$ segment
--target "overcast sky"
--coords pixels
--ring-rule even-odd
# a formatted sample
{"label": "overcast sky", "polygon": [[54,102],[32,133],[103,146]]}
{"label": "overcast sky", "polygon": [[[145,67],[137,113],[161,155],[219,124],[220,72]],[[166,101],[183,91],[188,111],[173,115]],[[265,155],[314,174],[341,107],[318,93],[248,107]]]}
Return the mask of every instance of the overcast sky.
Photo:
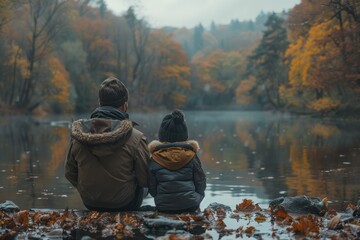
{"label": "overcast sky", "polygon": [[274,11],[279,12],[283,10],[288,10],[300,2],[300,0],[106,0],[108,8],[116,14],[122,14],[132,5],[136,7],[136,10],[140,16],[145,18],[151,25],[153,27],[171,26],[178,27],[186,27],[190,28],[200,23],[202,23],[204,27],[209,27],[211,22],[213,21],[217,24],[228,24],[232,19],[247,20],[254,19],[261,11],[268,12]]}

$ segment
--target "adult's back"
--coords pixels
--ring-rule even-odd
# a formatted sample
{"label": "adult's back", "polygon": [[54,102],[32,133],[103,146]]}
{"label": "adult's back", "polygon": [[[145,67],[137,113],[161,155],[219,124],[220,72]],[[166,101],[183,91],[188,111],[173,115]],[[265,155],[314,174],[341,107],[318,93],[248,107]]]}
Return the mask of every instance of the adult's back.
{"label": "adult's back", "polygon": [[[127,90],[119,80],[114,78],[111,78],[104,81],[99,91],[100,107],[96,109],[91,115],[89,119],[81,119],[76,121],[72,124],[71,133],[72,138],[66,161],[65,174],[66,178],[76,187],[86,207],[91,210],[108,211],[135,210],[141,205],[147,185],[147,161],[149,157],[145,135],[134,127],[134,123],[129,120],[129,116],[126,112],[127,108]],[[108,96],[102,97],[101,90],[105,88],[109,95],[113,94],[113,98]],[[116,102],[119,97],[121,101]]]}

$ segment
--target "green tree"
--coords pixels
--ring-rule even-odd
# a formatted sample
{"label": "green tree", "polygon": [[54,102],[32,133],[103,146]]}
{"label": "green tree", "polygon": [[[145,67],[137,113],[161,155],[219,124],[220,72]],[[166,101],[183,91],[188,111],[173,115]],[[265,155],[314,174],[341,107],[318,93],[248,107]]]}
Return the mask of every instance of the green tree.
{"label": "green tree", "polygon": [[201,23],[195,27],[194,30],[193,37],[195,52],[200,51],[201,51],[204,45],[203,37],[204,29],[204,28]]}
{"label": "green tree", "polygon": [[270,103],[273,107],[278,108],[282,105],[279,92],[280,85],[286,83],[288,78],[288,67],[285,61],[285,52],[289,44],[287,38],[287,31],[284,25],[284,20],[273,13],[268,19],[265,25],[266,29],[259,45],[254,51],[248,59],[247,76],[254,75],[258,83],[263,88],[266,98],[266,103]]}

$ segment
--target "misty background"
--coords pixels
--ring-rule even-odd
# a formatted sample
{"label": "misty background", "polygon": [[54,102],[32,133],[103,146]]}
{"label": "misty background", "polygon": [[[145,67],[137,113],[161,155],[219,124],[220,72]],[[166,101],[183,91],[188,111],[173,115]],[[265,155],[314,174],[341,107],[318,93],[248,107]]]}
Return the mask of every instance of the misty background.
{"label": "misty background", "polygon": [[359,96],[360,87],[359,58],[359,1],[349,1],[273,1],[201,1],[132,1],[90,0],[18,1],[1,0],[0,43],[0,55],[3,60],[0,64],[0,111],[7,113],[19,112],[40,115],[80,112],[89,112],[98,105],[97,90],[100,83],[109,76],[115,76],[126,84],[130,92],[130,111],[152,111],[177,108],[189,110],[275,110],[320,116],[352,116],[360,113]]}

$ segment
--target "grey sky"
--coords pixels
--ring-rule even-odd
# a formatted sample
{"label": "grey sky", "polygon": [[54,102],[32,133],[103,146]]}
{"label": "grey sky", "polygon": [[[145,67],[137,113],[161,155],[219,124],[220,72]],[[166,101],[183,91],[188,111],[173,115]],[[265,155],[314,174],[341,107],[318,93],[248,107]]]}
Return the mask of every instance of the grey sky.
{"label": "grey sky", "polygon": [[136,6],[136,11],[150,23],[154,27],[168,26],[181,27],[193,27],[201,22],[207,28],[213,20],[216,24],[228,24],[232,19],[247,20],[254,19],[261,11],[268,12],[272,11],[279,12],[283,10],[288,10],[300,2],[300,0],[106,0],[109,9],[113,11],[116,14],[122,14],[132,5]]}

